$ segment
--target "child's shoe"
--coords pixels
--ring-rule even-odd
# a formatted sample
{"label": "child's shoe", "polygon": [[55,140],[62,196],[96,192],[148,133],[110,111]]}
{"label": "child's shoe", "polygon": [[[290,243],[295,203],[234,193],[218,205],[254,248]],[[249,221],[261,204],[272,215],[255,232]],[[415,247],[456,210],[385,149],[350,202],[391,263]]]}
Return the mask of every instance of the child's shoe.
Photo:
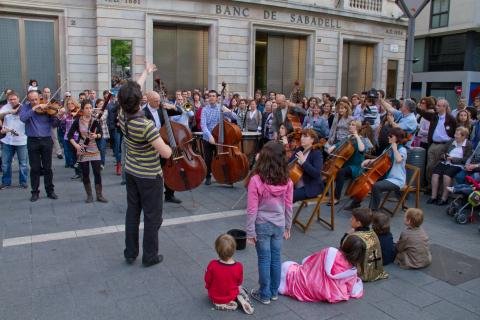
{"label": "child's shoe", "polygon": [[238,304],[234,301],[232,301],[226,304],[214,304],[215,308],[215,309],[225,311],[234,311],[238,308]]}
{"label": "child's shoe", "polygon": [[267,305],[271,303],[270,299],[263,299],[258,291],[258,290],[253,289],[251,292],[251,294],[252,298],[258,301],[263,304]]}
{"label": "child's shoe", "polygon": [[254,309],[248,295],[247,291],[242,287],[237,297],[237,299],[240,305],[246,314],[253,314],[254,310]]}
{"label": "child's shoe", "polygon": [[454,187],[450,186],[452,187],[446,187],[447,190],[451,193],[455,192],[454,191]]}

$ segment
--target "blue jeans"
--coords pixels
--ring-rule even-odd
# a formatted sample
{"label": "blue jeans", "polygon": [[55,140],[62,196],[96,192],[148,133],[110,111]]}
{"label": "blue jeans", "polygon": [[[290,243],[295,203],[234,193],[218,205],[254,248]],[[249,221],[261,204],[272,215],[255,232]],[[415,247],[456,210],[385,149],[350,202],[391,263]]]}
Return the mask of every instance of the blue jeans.
{"label": "blue jeans", "polygon": [[76,154],[71,145],[69,141],[64,139],[63,142],[65,159],[65,163],[67,167],[71,168],[75,165],[76,161]]}
{"label": "blue jeans", "polygon": [[110,131],[110,139],[113,139],[113,148],[114,156],[116,160],[117,163],[121,162],[121,155],[122,137],[121,132],[119,128],[116,128]]}
{"label": "blue jeans", "polygon": [[101,163],[104,167],[105,165],[106,147],[107,144],[106,139],[102,138],[96,141],[98,149],[99,149],[101,157]]}
{"label": "blue jeans", "polygon": [[281,271],[281,251],[283,239],[284,228],[275,225],[268,222],[266,223],[256,224],[255,227],[257,237],[256,248],[258,259],[259,281],[260,288],[259,291],[261,298],[268,300],[273,296],[277,296],[280,283]]}
{"label": "blue jeans", "polygon": [[12,181],[12,172],[11,167],[13,158],[16,152],[19,163],[19,184],[27,184],[28,170],[27,161],[28,163],[28,156],[27,145],[16,146],[14,145],[2,144],[2,154],[3,158],[2,167],[3,173],[2,180],[2,184],[7,185],[11,185]]}

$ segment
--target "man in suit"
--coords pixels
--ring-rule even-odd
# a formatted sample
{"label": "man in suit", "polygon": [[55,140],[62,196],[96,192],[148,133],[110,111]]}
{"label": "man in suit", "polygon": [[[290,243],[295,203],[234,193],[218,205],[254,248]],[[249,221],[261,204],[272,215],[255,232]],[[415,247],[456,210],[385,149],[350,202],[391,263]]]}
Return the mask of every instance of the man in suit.
{"label": "man in suit", "polygon": [[[165,124],[165,120],[162,112],[160,108],[161,102],[160,96],[156,91],[151,91],[147,93],[147,105],[143,109],[146,118],[151,120],[155,122],[156,128],[160,130],[161,127]],[[169,186],[164,185],[165,191],[165,202],[170,202],[179,204],[182,201],[174,196],[174,191],[167,187]],[[174,105],[168,103],[164,103],[163,106],[167,111],[168,116],[182,115],[182,110]],[[165,159],[161,159],[162,166],[165,163]]]}
{"label": "man in suit", "polygon": [[293,125],[289,120],[287,116],[288,113],[295,114],[298,118],[298,115],[305,115],[306,111],[302,108],[294,106],[289,106],[290,102],[286,100],[285,95],[281,94],[276,94],[276,101],[278,106],[277,110],[273,114],[272,126],[273,136],[276,140],[280,124],[284,124],[288,132],[293,132]]}

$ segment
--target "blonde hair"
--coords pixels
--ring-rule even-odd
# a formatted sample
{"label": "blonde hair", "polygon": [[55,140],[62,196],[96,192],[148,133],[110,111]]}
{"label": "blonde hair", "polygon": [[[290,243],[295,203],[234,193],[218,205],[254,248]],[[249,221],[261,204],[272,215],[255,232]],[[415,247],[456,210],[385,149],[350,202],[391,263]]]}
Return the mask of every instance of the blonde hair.
{"label": "blonde hair", "polygon": [[350,103],[342,100],[340,100],[337,104],[336,108],[336,112],[342,105],[346,110],[346,111],[344,115],[343,114],[343,118],[348,118],[352,113],[350,105]]}
{"label": "blonde hair", "polygon": [[352,120],[349,122],[349,126],[352,123],[354,123],[356,127],[358,133],[360,131],[362,127],[362,123],[360,121],[356,120]]}
{"label": "blonde hair", "polygon": [[420,227],[422,225],[424,218],[423,211],[420,209],[414,208],[410,208],[406,211],[405,216],[406,214],[406,219],[408,219],[409,225],[414,228]]}
{"label": "blonde hair", "polygon": [[231,258],[234,254],[236,250],[236,243],[234,238],[230,235],[226,234],[222,234],[216,239],[215,244],[215,249],[218,255],[221,260],[225,261]]}
{"label": "blonde hair", "polygon": [[460,133],[463,137],[467,137],[468,139],[469,134],[469,130],[466,128],[462,126],[459,127],[455,130],[460,132]]}

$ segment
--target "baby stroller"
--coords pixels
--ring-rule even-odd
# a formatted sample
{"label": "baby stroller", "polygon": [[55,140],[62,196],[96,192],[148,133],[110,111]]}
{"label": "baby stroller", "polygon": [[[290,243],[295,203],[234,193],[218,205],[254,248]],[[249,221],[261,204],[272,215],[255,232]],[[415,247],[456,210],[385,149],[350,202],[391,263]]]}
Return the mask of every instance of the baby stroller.
{"label": "baby stroller", "polygon": [[461,185],[453,187],[453,193],[460,195],[452,202],[450,204],[447,209],[447,214],[453,217],[456,222],[460,224],[466,224],[470,222],[474,222],[475,218],[476,208],[480,206],[480,191],[478,191],[480,188],[477,188],[478,184],[472,177],[468,176],[467,175],[466,180],[473,185],[472,186],[466,185]]}

